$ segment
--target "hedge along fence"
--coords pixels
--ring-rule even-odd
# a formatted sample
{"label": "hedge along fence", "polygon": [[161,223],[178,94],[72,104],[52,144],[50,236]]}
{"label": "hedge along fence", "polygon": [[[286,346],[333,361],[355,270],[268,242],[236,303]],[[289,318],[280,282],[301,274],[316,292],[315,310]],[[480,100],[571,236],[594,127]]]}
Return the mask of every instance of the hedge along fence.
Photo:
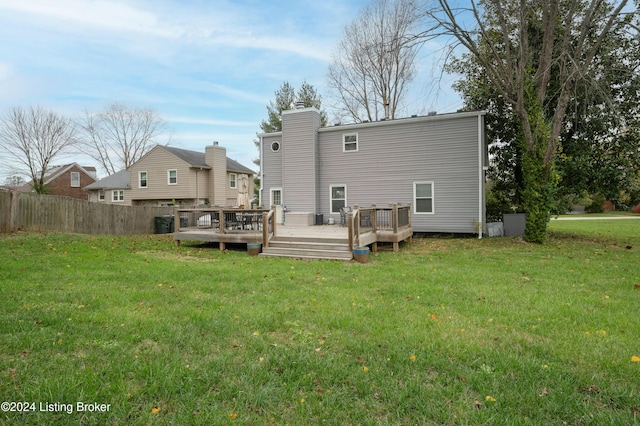
{"label": "hedge along fence", "polygon": [[173,214],[175,210],[171,207],[139,206],[124,206],[91,202],[67,197],[5,191],[0,191],[0,231],[5,233],[19,231],[56,232],[90,234],[121,235],[150,234],[155,232],[154,217]]}

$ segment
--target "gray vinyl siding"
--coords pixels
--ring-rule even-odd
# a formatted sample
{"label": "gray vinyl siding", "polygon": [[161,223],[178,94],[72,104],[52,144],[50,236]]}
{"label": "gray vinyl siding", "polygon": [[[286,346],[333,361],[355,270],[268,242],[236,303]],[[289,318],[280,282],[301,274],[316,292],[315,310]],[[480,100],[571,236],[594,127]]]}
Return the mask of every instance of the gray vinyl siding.
{"label": "gray vinyl siding", "polygon": [[283,112],[282,153],[283,191],[283,204],[291,211],[315,213],[317,209],[316,203],[317,197],[314,190],[317,186],[317,171],[316,149],[318,135],[317,131],[320,126],[319,115],[315,109],[299,110]]}
{"label": "gray vinyl siding", "polygon": [[[282,135],[273,136],[265,136],[262,140],[262,161],[261,170],[262,174],[261,179],[261,204],[265,207],[270,207],[270,188],[282,188]],[[274,142],[279,142],[281,146],[280,151],[274,153],[271,149],[271,144]]]}
{"label": "gray vinyl siding", "polygon": [[[330,216],[330,185],[345,184],[347,192],[347,205],[365,207],[373,204],[384,206],[390,203],[413,203],[413,182],[434,182],[434,214],[412,214],[412,225],[415,232],[442,232],[471,233],[475,231],[475,224],[483,213],[479,211],[481,191],[480,161],[484,158],[479,155],[478,114],[455,118],[432,117],[414,120],[397,120],[393,122],[356,126],[340,126],[322,129],[319,133],[319,183],[320,213]],[[342,134],[358,133],[358,152],[343,152]]]}

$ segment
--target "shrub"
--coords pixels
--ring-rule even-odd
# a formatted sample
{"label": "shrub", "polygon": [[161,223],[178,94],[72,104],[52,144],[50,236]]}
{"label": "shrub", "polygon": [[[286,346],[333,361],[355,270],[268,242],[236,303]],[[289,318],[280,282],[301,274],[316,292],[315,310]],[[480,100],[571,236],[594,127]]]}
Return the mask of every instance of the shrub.
{"label": "shrub", "polygon": [[632,212],[636,213],[640,213],[640,203],[638,203],[632,210]]}
{"label": "shrub", "polygon": [[605,199],[603,195],[601,194],[594,194],[592,197],[591,204],[585,207],[585,211],[588,213],[603,213],[604,211],[604,205]]}

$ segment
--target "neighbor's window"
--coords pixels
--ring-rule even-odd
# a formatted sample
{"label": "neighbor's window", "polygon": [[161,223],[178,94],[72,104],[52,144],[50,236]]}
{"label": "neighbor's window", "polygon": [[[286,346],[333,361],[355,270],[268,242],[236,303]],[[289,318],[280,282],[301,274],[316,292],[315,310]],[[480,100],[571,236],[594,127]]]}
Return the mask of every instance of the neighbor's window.
{"label": "neighbor's window", "polygon": [[124,200],[124,190],[113,190],[112,193],[112,202],[123,202]]}
{"label": "neighbor's window", "polygon": [[331,185],[330,190],[330,197],[331,213],[340,213],[340,209],[346,206],[346,185]]}
{"label": "neighbor's window", "polygon": [[173,169],[174,170],[168,170],[168,184],[171,185],[176,185],[177,183],[177,170]]}
{"label": "neighbor's window", "polygon": [[80,173],[78,172],[72,172],[70,173],[71,181],[71,187],[80,187]]}
{"label": "neighbor's window", "polygon": [[233,173],[230,173],[229,176],[229,187],[233,189],[237,188],[237,174]]}
{"label": "neighbor's window", "polygon": [[100,201],[104,201],[105,199],[105,195],[104,191],[100,190],[99,192],[98,190],[98,200]]}
{"label": "neighbor's window", "polygon": [[354,151],[358,151],[358,135],[359,134],[356,133],[352,134],[344,134],[343,137],[343,152]]}
{"label": "neighbor's window", "polygon": [[434,213],[434,186],[433,182],[414,182],[414,213]]}
{"label": "neighbor's window", "polygon": [[148,175],[146,171],[140,171],[139,174],[139,188],[147,188],[148,186]]}

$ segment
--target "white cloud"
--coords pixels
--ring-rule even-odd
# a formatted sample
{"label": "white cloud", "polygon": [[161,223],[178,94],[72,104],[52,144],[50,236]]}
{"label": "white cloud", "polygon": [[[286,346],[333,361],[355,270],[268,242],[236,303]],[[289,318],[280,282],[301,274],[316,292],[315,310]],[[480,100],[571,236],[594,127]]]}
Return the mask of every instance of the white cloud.
{"label": "white cloud", "polygon": [[141,32],[162,36],[171,36],[172,32],[158,22],[158,17],[147,11],[141,10],[122,2],[100,0],[89,2],[81,0],[32,0],[19,2],[10,0],[0,0],[0,9],[9,10],[39,16],[50,23],[55,23],[62,27],[66,26],[69,31],[74,29],[67,27],[71,23],[85,28],[102,29],[117,31]]}
{"label": "white cloud", "polygon": [[252,121],[239,121],[233,120],[211,119],[202,119],[190,117],[168,117],[166,120],[171,123],[192,124],[211,126],[239,127],[256,127],[256,123]]}

